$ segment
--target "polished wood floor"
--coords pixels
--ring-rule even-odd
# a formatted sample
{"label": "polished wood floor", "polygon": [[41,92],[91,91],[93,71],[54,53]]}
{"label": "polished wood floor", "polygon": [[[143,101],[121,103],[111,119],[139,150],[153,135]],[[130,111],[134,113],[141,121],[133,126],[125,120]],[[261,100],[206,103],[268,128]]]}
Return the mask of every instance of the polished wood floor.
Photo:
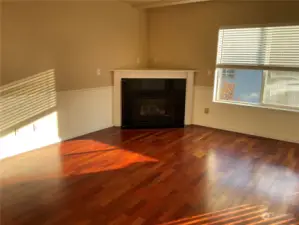
{"label": "polished wood floor", "polygon": [[181,225],[202,224],[299,224],[299,145],[201,127],[192,126],[182,129],[141,130],[123,130],[112,128],[90,134],[79,138],[4,160],[1,164],[2,171],[1,194],[1,225],[29,225],[78,224],[83,225],[92,224],[99,225],[126,224],[130,225],[153,224]]}

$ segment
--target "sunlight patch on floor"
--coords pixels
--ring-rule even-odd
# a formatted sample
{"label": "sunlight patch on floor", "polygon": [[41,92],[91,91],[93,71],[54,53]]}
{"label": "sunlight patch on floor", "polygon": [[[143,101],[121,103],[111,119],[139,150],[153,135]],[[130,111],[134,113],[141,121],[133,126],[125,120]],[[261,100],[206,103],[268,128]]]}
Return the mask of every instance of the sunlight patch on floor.
{"label": "sunlight patch on floor", "polygon": [[[138,163],[151,163],[158,162],[158,160],[149,156],[134,152],[129,149],[124,149],[120,147],[114,146],[104,143],[91,140],[76,140],[70,141],[61,144],[61,152],[67,152],[67,154],[63,153],[62,155],[63,157],[64,173],[66,176],[71,175],[75,175],[115,170],[125,168],[131,165]],[[81,163],[77,165],[74,171],[74,165],[76,161],[81,161]]]}
{"label": "sunlight patch on floor", "polygon": [[44,147],[38,150],[29,152],[13,157],[4,160],[1,165],[2,173],[2,184],[8,184],[38,180],[55,179],[62,181],[68,177],[112,171],[124,169],[135,164],[142,163],[155,163],[160,161],[152,157],[105,143],[93,140],[71,140],[69,141]]}

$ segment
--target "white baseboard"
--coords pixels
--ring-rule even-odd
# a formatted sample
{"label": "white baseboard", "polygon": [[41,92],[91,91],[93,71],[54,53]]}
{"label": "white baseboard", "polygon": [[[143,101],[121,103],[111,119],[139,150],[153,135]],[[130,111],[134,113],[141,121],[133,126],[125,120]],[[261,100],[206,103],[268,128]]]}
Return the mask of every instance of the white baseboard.
{"label": "white baseboard", "polygon": [[[235,132],[258,136],[296,143],[299,143],[299,113],[258,108],[217,103],[212,103],[213,91],[213,87],[206,87],[196,86],[194,90],[193,124],[198,125]],[[205,107],[210,109],[209,115],[204,113]]]}

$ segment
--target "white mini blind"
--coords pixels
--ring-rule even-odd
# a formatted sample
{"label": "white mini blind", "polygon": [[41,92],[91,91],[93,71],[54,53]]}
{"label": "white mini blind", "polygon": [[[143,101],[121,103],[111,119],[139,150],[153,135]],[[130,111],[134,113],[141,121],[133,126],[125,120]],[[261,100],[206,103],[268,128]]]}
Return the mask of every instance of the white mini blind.
{"label": "white mini blind", "polygon": [[236,28],[220,29],[218,43],[217,66],[226,65],[235,66],[233,65],[253,66],[257,66],[299,68],[299,25],[292,26],[261,27],[247,28]]}

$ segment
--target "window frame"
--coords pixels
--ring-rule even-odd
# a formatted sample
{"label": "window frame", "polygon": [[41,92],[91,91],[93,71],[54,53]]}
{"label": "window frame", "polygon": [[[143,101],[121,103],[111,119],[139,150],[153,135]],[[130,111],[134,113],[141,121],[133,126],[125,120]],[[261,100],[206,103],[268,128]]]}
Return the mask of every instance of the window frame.
{"label": "window frame", "polygon": [[[216,67],[214,75],[213,96],[213,103],[219,103],[240,106],[244,106],[256,108],[259,108],[275,110],[291,112],[295,112],[299,113],[299,106],[295,107],[284,105],[268,104],[264,103],[265,91],[265,85],[267,81],[269,71],[284,71],[282,72],[292,71],[299,72],[299,69],[297,68],[286,66],[287,67],[264,65],[245,65],[247,64],[242,65],[236,64],[238,65],[226,64],[218,64],[219,42],[219,34],[221,29],[253,28],[257,27],[261,27],[268,28],[266,27],[285,26],[290,26],[299,25],[298,23],[296,24],[289,23],[291,24],[269,24],[249,25],[245,27],[243,26],[228,26],[220,27],[218,31],[218,38],[216,54]],[[262,85],[260,95],[260,102],[256,103],[244,102],[232,100],[220,100],[220,89],[221,81],[220,83],[221,76],[218,71],[222,69],[228,69],[261,70],[262,72]]]}

